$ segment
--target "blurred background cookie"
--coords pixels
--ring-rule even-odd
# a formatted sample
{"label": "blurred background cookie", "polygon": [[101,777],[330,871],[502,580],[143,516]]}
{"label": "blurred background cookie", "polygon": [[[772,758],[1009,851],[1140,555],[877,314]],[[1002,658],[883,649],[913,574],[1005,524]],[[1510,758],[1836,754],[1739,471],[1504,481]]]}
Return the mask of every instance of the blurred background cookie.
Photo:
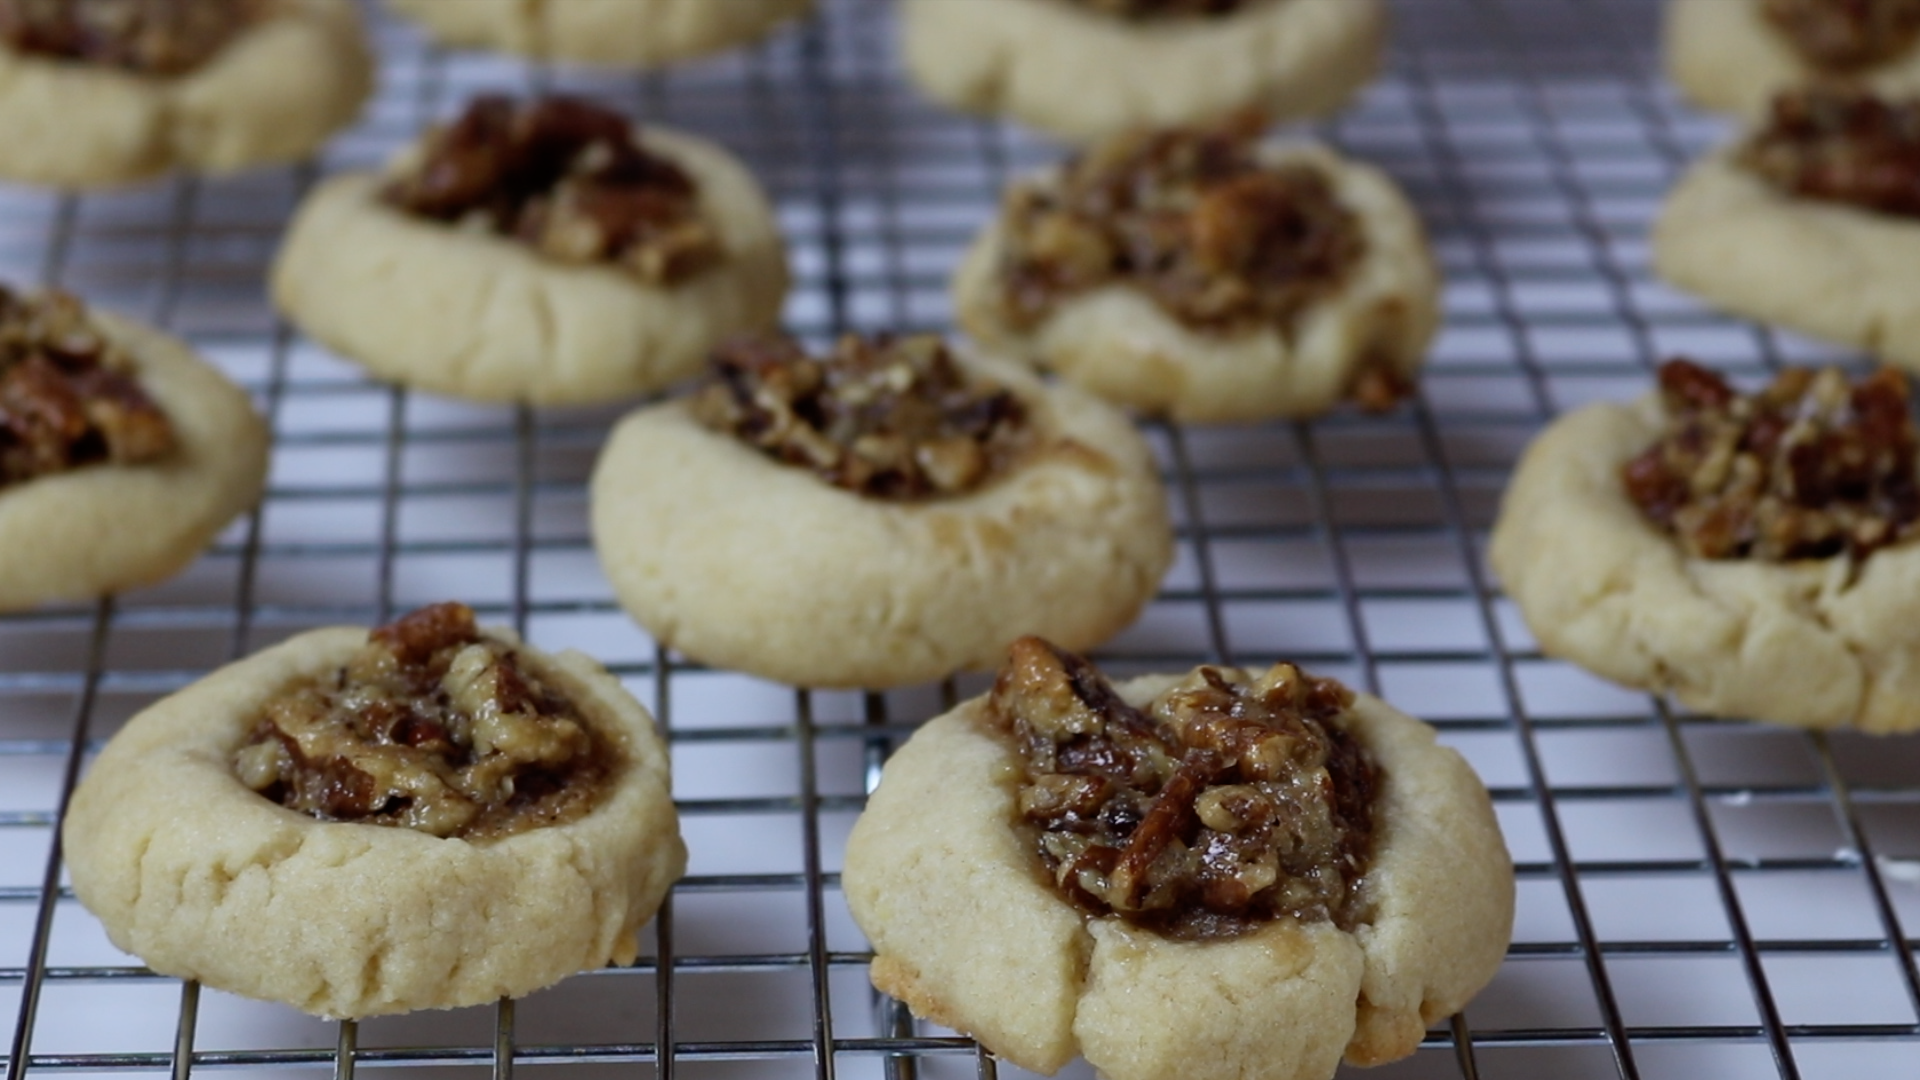
{"label": "blurred background cookie", "polygon": [[86,308],[77,298],[58,292],[26,297],[0,287],[0,611],[19,610],[52,601],[84,600],[162,581],[190,564],[234,516],[259,501],[267,472],[267,432],[245,393],[180,341],[155,329]]}
{"label": "blurred background cookie", "polygon": [[1703,108],[1752,116],[1764,112],[1774,94],[1815,82],[1844,82],[1900,93],[1920,91],[1920,3],[1915,0],[1670,0],[1664,31],[1665,64],[1669,76],[1692,103]]}
{"label": "blurred background cookie", "polygon": [[967,111],[1002,115],[1072,142],[1092,141],[1142,127],[1204,122],[1241,108],[1258,107],[1280,121],[1319,116],[1336,111],[1373,77],[1384,49],[1385,12],[1376,0],[902,0],[899,11],[906,68],[920,89],[939,102]]}
{"label": "blurred background cookie", "polygon": [[1016,182],[1005,195],[1000,216],[979,235],[953,278],[957,321],[990,349],[1031,360],[1110,400],[1185,421],[1240,421],[1316,415],[1351,397],[1370,409],[1389,408],[1408,392],[1438,324],[1440,280],[1421,223],[1393,181],[1380,171],[1309,143],[1262,145],[1260,117],[1244,115],[1215,127],[1140,131],[1101,143],[1047,172]]}
{"label": "blurred background cookie", "polygon": [[0,11],[0,177],[62,187],[85,187],[136,182],[175,168],[213,174],[304,158],[357,115],[373,84],[373,60],[351,0],[3,0]]}
{"label": "blurred background cookie", "polygon": [[1887,99],[1863,91],[1812,88],[1780,95],[1766,118],[1737,143],[1698,160],[1669,192],[1652,232],[1653,263],[1660,276],[1714,304],[1744,316],[1871,352],[1909,370],[1920,370],[1920,305],[1913,301],[1920,278],[1920,97]]}
{"label": "blurred background cookie", "polygon": [[772,326],[789,283],[784,248],[771,207],[752,176],[731,154],[704,139],[656,127],[638,130],[619,113],[579,98],[554,97],[521,103],[490,95],[473,100],[459,118],[398,157],[384,173],[338,174],[312,192],[297,213],[272,269],[273,300],[304,331],[388,381],[469,399],[554,404],[609,400],[657,389],[695,373],[712,346],[730,335]]}

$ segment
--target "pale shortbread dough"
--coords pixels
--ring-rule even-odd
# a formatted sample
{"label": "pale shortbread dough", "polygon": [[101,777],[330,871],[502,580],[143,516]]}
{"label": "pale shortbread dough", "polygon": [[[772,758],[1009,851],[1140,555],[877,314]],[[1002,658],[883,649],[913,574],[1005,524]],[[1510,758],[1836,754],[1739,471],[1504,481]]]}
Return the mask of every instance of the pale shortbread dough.
{"label": "pale shortbread dough", "polygon": [[200,68],[179,77],[146,76],[0,49],[0,178],[63,187],[88,187],[136,182],[175,169],[217,174],[304,158],[357,115],[373,84],[373,61],[351,0],[276,0],[273,9]]}
{"label": "pale shortbread dough", "polygon": [[1309,162],[1331,177],[1337,199],[1357,216],[1366,238],[1366,252],[1337,292],[1299,314],[1292,329],[1260,328],[1224,335],[1189,328],[1136,289],[1117,283],[1065,300],[1036,327],[1025,331],[1007,323],[999,270],[1005,225],[998,218],[978,236],[955,274],[952,289],[957,319],[967,332],[991,348],[1030,359],[1111,400],[1181,420],[1242,421],[1323,414],[1346,397],[1366,363],[1384,365],[1410,384],[1439,325],[1441,282],[1418,215],[1386,174],[1314,144],[1286,143],[1262,148],[1267,163]]}
{"label": "pale shortbread dough", "polygon": [[246,394],[177,339],[146,326],[94,310],[87,317],[99,331],[131,354],[139,382],[172,424],[177,445],[164,459],[133,465],[96,464],[0,488],[0,611],[20,610],[55,601],[78,601],[153,584],[177,573],[196,558],[231,519],[258,502],[266,477],[268,434]]}
{"label": "pale shortbread dough", "polygon": [[[1492,977],[1505,955],[1515,902],[1512,869],[1485,789],[1458,754],[1436,744],[1433,730],[1374,698],[1359,694],[1348,727],[1373,754],[1385,777],[1376,806],[1376,845],[1363,889],[1371,913],[1351,935],[1331,925],[1279,920],[1248,937],[1201,943],[1172,941],[1112,919],[1087,919],[1052,889],[1016,828],[1019,754],[985,726],[986,697],[976,698],[925,725],[892,759],[849,840],[842,880],[849,906],[876,951],[872,981],[922,1016],[972,1035],[1002,1058],[1050,1075],[1079,1052],[1109,1080],[1327,1080],[1341,1061],[1376,1064],[1412,1053],[1429,1024],[1456,1011]],[[1141,705],[1179,680],[1155,675],[1118,686],[1125,700]]]}
{"label": "pale shortbread dough", "polygon": [[[1694,106],[1753,117],[1764,114],[1775,94],[1823,77],[1821,72],[1807,64],[1763,16],[1759,0],[1670,0],[1664,34],[1665,65],[1669,76]],[[1902,94],[1920,92],[1920,47],[1847,80],[1884,92]]]}
{"label": "pale shortbread dough", "polygon": [[387,0],[393,10],[421,24],[439,41],[450,46],[505,50],[539,58],[648,68],[694,58],[758,40],[785,22],[809,13],[815,0]]}
{"label": "pale shortbread dough", "polygon": [[[626,761],[594,809],[578,820],[476,844],[397,827],[320,821],[279,806],[244,786],[233,772],[232,757],[252,732],[264,701],[296,680],[333,671],[367,640],[364,628],[314,630],[218,671],[143,711],[110,741],[75,793],[61,834],[75,892],[117,945],[162,973],[327,1016],[354,1017],[470,1005],[524,995],[577,971],[635,959],[638,933],[685,867],[685,854],[669,793],[667,758],[646,711],[598,664],[575,652],[550,656],[522,646],[521,659],[566,694]],[[512,643],[510,632],[489,628],[487,636]]]}
{"label": "pale shortbread dough", "polygon": [[680,165],[696,182],[701,213],[721,238],[722,259],[673,285],[648,285],[613,264],[567,265],[510,238],[464,230],[401,212],[378,198],[385,176],[361,173],[333,177],[315,190],[298,211],[272,269],[273,300],[301,330],[386,380],[467,399],[548,405],[610,400],[658,389],[696,372],[714,346],[729,336],[773,326],[789,283],[784,246],[772,209],[747,169],[717,144],[650,125],[639,134],[643,147]]}
{"label": "pale shortbread dough", "polygon": [[1378,0],[1270,0],[1222,17],[1132,21],[1048,0],[901,0],[899,13],[907,69],[923,92],[946,105],[972,112],[1000,114],[1073,142],[1090,142],[1140,127],[1201,123],[1243,107],[1260,107],[1277,122],[1319,116],[1337,111],[1371,79],[1379,65],[1385,38],[1385,12]]}
{"label": "pale shortbread dough", "polygon": [[1490,561],[1544,651],[1629,686],[1671,694],[1690,709],[1713,715],[1758,719],[1815,728],[1848,726],[1879,734],[1920,728],[1920,624],[1913,618],[1912,598],[1920,588],[1920,543],[1876,550],[1854,574],[1848,558],[1772,562],[1691,558],[1646,520],[1625,492],[1619,469],[1662,434],[1664,419],[1656,397],[1633,404],[1594,404],[1553,422],[1527,450],[1506,493],[1491,539]]}
{"label": "pale shortbread dough", "polygon": [[1671,191],[1654,227],[1652,248],[1655,270],[1670,282],[1734,313],[1866,351],[1909,371],[1920,371],[1920,305],[1913,300],[1920,281],[1920,220],[1833,202],[1787,195],[1731,161],[1727,150],[1697,162]]}
{"label": "pale shortbread dough", "polygon": [[595,549],[619,601],[655,639],[700,661],[800,686],[876,688],[929,681],[966,668],[993,667],[1018,636],[1040,633],[1070,648],[1091,648],[1129,623],[1152,596],[1171,558],[1172,538],[1164,495],[1148,444],[1116,410],[1068,387],[1047,388],[1011,365],[988,364],[984,373],[1021,393],[1041,428],[1043,443],[1009,475],[965,496],[901,503],[853,494],[698,423],[683,400],[642,408],[618,425],[594,472],[591,509]]}

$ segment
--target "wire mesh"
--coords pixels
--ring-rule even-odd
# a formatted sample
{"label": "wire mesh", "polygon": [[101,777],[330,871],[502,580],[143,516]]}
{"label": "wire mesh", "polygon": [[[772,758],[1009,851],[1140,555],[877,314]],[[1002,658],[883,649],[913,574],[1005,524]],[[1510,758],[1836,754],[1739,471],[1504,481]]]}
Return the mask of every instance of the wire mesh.
{"label": "wire mesh", "polygon": [[[942,114],[906,88],[891,47],[891,9],[875,0],[837,0],[817,19],[747,52],[665,75],[634,77],[443,53],[373,13],[385,77],[363,123],[309,166],[85,196],[0,190],[0,271],[62,286],[185,335],[254,393],[276,436],[268,498],[176,581],[94,604],[0,617],[0,1015],[11,1019],[5,1076],[420,1070],[455,1075],[770,1077],[1023,1075],[876,997],[864,982],[865,944],[846,916],[836,877],[844,835],[889,748],[980,680],[883,693],[808,693],[690,664],[656,646],[614,606],[586,540],[584,480],[617,409],[479,408],[373,384],[275,319],[261,283],[285,217],[317,176],[370,165],[477,90],[571,90],[720,139],[748,160],[775,197],[798,272],[789,326],[818,340],[844,329],[947,328],[946,274],[1009,176],[1053,159],[1058,149],[1006,126]],[[1658,77],[1655,0],[1401,0],[1390,67],[1359,107],[1316,132],[1389,169],[1422,209],[1447,276],[1447,322],[1417,398],[1394,415],[1224,429],[1150,425],[1179,525],[1179,560],[1145,617],[1099,654],[1121,671],[1287,656],[1379,692],[1435,723],[1486,779],[1518,865],[1520,913],[1509,960],[1487,992],[1382,1077],[1894,1077],[1920,1074],[1920,985],[1910,927],[1920,916],[1920,748],[1913,740],[1821,735],[1694,718],[1544,657],[1482,566],[1485,533],[1517,452],[1548,417],[1584,401],[1638,394],[1654,361],[1679,350],[1742,376],[1829,352],[1710,313],[1652,280],[1646,266],[1647,224],[1677,169],[1725,130],[1678,105]],[[691,864],[632,967],[593,972],[499,1007],[334,1024],[153,975],[112,946],[62,883],[55,826],[85,755],[136,710],[224,662],[311,626],[370,622],[410,604],[460,597],[547,647],[579,647],[608,663],[668,727]]]}

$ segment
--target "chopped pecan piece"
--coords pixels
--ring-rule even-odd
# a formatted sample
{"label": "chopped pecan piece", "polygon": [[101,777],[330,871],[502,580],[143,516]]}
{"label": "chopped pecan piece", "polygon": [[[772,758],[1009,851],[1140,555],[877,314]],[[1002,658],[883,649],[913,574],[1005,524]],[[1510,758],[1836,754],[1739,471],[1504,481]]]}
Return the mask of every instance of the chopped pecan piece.
{"label": "chopped pecan piece", "polygon": [[809,468],[833,484],[864,495],[900,500],[956,495],[975,490],[1008,471],[1033,441],[1027,408],[1017,393],[969,376],[937,336],[864,338],[848,335],[826,359],[810,356],[791,338],[737,340],[715,351],[710,378],[693,399],[694,415],[709,428],[730,433],[779,460]]}
{"label": "chopped pecan piece", "polygon": [[1356,215],[1338,201],[1326,172],[1307,163],[1264,166],[1258,154],[1259,118],[1244,114],[1211,129],[1180,129],[1137,133],[1106,142],[1067,162],[1057,176],[1012,187],[1004,200],[1002,275],[1005,311],[1016,326],[1033,327],[1073,296],[1117,282],[1141,290],[1168,314],[1195,328],[1225,332],[1270,324],[1288,331],[1299,312],[1334,290],[1365,252],[1365,237]]}
{"label": "chopped pecan piece", "polygon": [[1920,441],[1908,412],[1908,387],[1904,375],[1886,368],[1851,386],[1839,370],[1787,369],[1757,395],[1739,395],[1714,372],[1678,358],[1663,365],[1658,378],[1668,426],[1659,440],[1621,468],[1625,491],[1651,522],[1670,533],[1690,555],[1708,558],[1749,558],[1776,561],[1847,556],[1856,560],[1911,537],[1920,518]]}
{"label": "chopped pecan piece", "polygon": [[1763,0],[1762,15],[1810,66],[1831,74],[1847,74],[1873,67],[1908,53],[1920,37],[1920,0]]}
{"label": "chopped pecan piece", "polygon": [[1829,88],[1810,88],[1782,94],[1775,99],[1767,126],[1748,139],[1737,151],[1735,160],[1776,188],[1791,195],[1845,203],[1890,214],[1920,216],[1920,99],[1882,100],[1866,92]]}
{"label": "chopped pecan piece", "polygon": [[26,298],[0,287],[0,487],[96,463],[135,464],[163,458],[174,448],[174,433],[166,415],[141,387],[134,374],[132,357],[96,330],[78,298],[57,292]]}
{"label": "chopped pecan piece", "polygon": [[1283,663],[1252,679],[1238,672],[1204,666],[1141,709],[1128,705],[1088,661],[1031,636],[1016,643],[990,697],[989,720],[1018,748],[1023,766],[1018,811],[1056,888],[1082,908],[1184,939],[1231,938],[1279,917],[1330,922],[1349,930],[1363,918],[1360,885],[1371,857],[1374,800],[1383,778],[1379,767],[1340,722],[1354,698],[1344,686]]}
{"label": "chopped pecan piece", "polygon": [[572,702],[522,665],[514,648],[480,634],[469,607],[445,602],[418,610],[371,632],[367,643],[336,671],[295,684],[267,703],[247,743],[235,753],[234,770],[244,784],[283,806],[321,819],[413,828],[437,836],[482,841],[579,819],[592,809],[617,762],[614,749],[586,722]]}
{"label": "chopped pecan piece", "polygon": [[15,50],[150,75],[173,76],[187,74],[206,63],[265,12],[264,0],[0,0],[0,40]]}
{"label": "chopped pecan piece", "polygon": [[1220,16],[1229,15],[1256,4],[1278,2],[1278,0],[1064,0],[1066,2],[1104,14],[1132,20],[1142,21],[1166,18]]}
{"label": "chopped pecan piece", "polygon": [[432,134],[422,157],[385,188],[387,202],[412,214],[517,239],[549,257],[567,263],[611,263],[649,284],[676,284],[716,261],[723,255],[718,234],[701,214],[697,184],[679,165],[644,148],[623,116],[579,98],[556,96],[522,106],[497,95],[476,98],[454,123]]}

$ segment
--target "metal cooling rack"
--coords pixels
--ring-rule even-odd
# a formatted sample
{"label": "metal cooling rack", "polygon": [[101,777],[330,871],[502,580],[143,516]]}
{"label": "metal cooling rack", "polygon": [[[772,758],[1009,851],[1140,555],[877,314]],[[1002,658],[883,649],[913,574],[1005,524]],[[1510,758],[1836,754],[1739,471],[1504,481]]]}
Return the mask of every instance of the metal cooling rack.
{"label": "metal cooling rack", "polygon": [[[412,31],[376,19],[386,81],[364,122],[312,165],[214,182],[183,180],[85,198],[0,190],[0,272],[66,287],[184,334],[254,392],[277,436],[269,497],[175,582],[97,604],[0,618],[0,1016],[11,1018],[5,1077],[412,1070],[413,1076],[694,1077],[1024,1075],[875,998],[836,884],[843,837],[888,747],[979,681],[875,695],[808,693],[692,666],[654,646],[613,604],[586,540],[584,478],[616,411],[469,407],[373,385],[274,319],[261,283],[286,215],[318,174],[370,164],[479,88],[577,90],[718,138],[747,158],[777,198],[799,274],[789,324],[816,339],[846,328],[945,327],[944,277],[1006,177],[1056,154],[1020,132],[942,114],[904,88],[892,57],[890,11],[876,0],[834,0],[822,18],[751,51],[657,78],[556,71],[426,48]],[[1706,312],[1649,277],[1646,227],[1675,170],[1724,130],[1679,106],[1657,76],[1655,0],[1401,0],[1391,70],[1359,107],[1319,133],[1392,170],[1422,207],[1448,275],[1448,322],[1416,401],[1391,416],[1236,429],[1152,427],[1180,522],[1180,560],[1145,618],[1101,653],[1112,666],[1138,670],[1287,655],[1380,692],[1435,723],[1487,779],[1519,868],[1519,919],[1510,959],[1490,989],[1382,1078],[1872,1078],[1920,1076],[1920,993],[1910,929],[1920,921],[1920,744],[1696,720],[1543,657],[1482,566],[1484,535],[1516,453],[1550,415],[1588,399],[1640,393],[1652,363],[1678,350],[1750,377],[1820,350]],[[62,883],[53,827],[84,757],[130,713],[229,659],[313,625],[370,622],[409,605],[459,596],[550,647],[578,646],[609,663],[669,727],[691,864],[632,968],[591,973],[501,1006],[336,1025],[155,976],[112,947]]]}

